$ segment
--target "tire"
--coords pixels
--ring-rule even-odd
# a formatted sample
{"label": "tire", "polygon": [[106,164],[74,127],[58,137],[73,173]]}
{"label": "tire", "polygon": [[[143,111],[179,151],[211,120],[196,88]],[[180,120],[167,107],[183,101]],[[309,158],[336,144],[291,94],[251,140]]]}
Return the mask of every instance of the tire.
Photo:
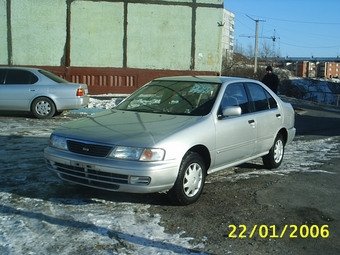
{"label": "tire", "polygon": [[43,119],[48,118],[50,118],[54,116],[56,111],[54,103],[48,98],[42,97],[34,100],[32,104],[32,113],[33,113],[35,117]]}
{"label": "tire", "polygon": [[277,134],[276,138],[272,147],[269,151],[269,153],[263,157],[263,163],[265,166],[265,167],[269,169],[278,168],[281,164],[283,160],[284,154],[284,145],[285,143],[282,135],[281,134]]}
{"label": "tire", "polygon": [[193,203],[197,201],[202,193],[205,181],[206,174],[206,170],[204,162],[200,155],[196,153],[192,152],[188,152],[184,157],[182,161],[176,181],[174,185],[168,194],[170,198],[175,204],[180,205],[188,205]]}

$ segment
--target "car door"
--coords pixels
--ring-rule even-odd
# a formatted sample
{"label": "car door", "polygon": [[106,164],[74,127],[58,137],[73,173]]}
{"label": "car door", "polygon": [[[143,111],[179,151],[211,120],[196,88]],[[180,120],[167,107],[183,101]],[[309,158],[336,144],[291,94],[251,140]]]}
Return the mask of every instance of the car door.
{"label": "car door", "polygon": [[30,103],[32,99],[38,92],[39,88],[36,84],[39,78],[29,71],[25,70],[17,69],[7,69],[6,75],[3,82],[0,86],[0,110],[30,110]]}
{"label": "car door", "polygon": [[234,162],[253,156],[256,137],[256,129],[255,120],[253,115],[250,111],[250,107],[248,97],[243,83],[233,83],[235,84],[230,84],[226,87],[221,104],[221,108],[231,106],[240,106],[242,110],[241,116],[223,117],[218,118],[216,125],[216,146],[215,165],[217,167]]}
{"label": "car door", "polygon": [[282,118],[281,113],[274,98],[260,85],[255,83],[247,83],[246,85],[250,95],[252,102],[253,109],[256,120],[257,132],[256,139],[255,154],[259,154],[263,152],[268,151],[272,146],[277,133],[281,126],[282,122]]}

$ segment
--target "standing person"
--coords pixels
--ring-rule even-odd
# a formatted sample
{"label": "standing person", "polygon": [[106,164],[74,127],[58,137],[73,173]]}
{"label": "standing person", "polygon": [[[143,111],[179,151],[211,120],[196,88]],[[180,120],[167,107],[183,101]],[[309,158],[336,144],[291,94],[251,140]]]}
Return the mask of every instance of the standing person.
{"label": "standing person", "polygon": [[276,95],[277,93],[279,83],[279,79],[277,75],[273,73],[272,67],[271,66],[267,66],[266,69],[267,74],[263,77],[262,82],[263,83],[269,87]]}

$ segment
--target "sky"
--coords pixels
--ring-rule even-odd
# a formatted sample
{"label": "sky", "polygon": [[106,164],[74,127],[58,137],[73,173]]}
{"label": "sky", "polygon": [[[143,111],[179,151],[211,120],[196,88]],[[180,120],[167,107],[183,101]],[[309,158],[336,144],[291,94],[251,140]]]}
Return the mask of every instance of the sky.
{"label": "sky", "polygon": [[[340,55],[340,0],[247,0],[224,0],[224,8],[235,14],[235,39],[234,44],[236,48],[241,46],[244,50],[251,45],[254,49],[255,41],[255,30],[256,24],[255,20],[258,20],[259,50],[264,43],[270,46],[282,57],[336,57]],[[272,37],[276,38],[274,43]]]}

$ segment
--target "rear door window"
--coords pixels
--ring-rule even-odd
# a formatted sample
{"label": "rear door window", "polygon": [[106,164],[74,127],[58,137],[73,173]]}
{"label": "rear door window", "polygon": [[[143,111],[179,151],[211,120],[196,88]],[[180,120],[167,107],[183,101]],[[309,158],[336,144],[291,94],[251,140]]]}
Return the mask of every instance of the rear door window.
{"label": "rear door window", "polygon": [[24,70],[8,69],[7,76],[5,82],[5,84],[33,84],[37,82],[39,78],[32,73],[30,71]]}
{"label": "rear door window", "polygon": [[6,77],[7,70],[5,69],[0,69],[0,86],[2,83],[3,85]]}

